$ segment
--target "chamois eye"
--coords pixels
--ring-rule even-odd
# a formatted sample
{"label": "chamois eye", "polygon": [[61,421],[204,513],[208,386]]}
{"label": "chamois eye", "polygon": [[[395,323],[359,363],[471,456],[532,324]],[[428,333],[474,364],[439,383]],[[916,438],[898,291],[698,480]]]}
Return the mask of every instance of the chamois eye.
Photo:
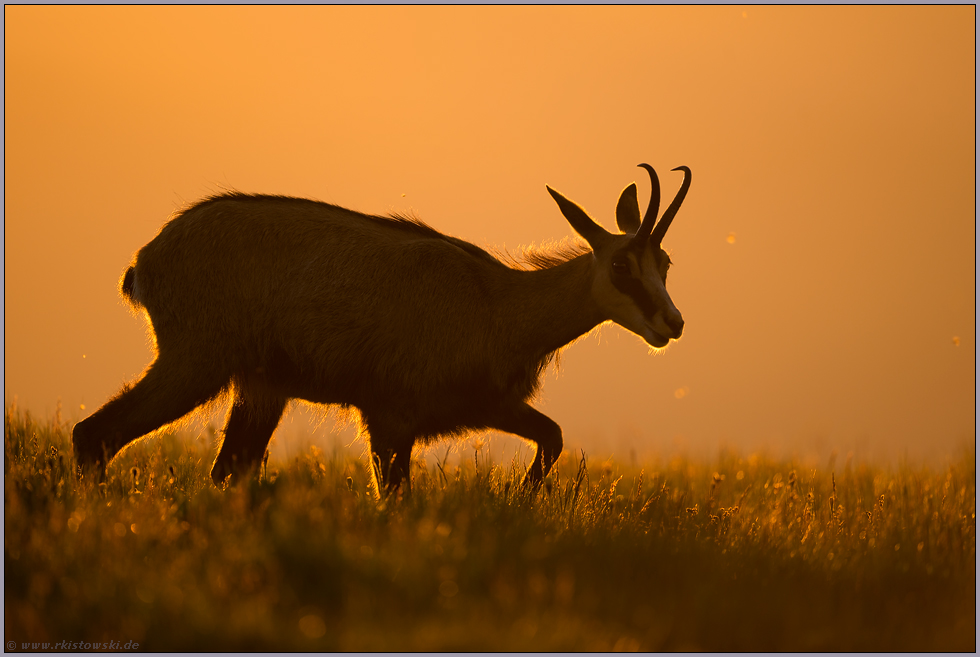
{"label": "chamois eye", "polygon": [[612,263],[612,268],[615,274],[627,276],[630,275],[630,271],[628,263],[624,261],[620,261],[614,260]]}

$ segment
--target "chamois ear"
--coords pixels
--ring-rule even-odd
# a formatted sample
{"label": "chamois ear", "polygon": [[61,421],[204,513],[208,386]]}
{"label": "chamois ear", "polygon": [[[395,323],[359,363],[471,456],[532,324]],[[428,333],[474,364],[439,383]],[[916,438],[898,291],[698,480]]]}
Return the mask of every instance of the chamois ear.
{"label": "chamois ear", "polygon": [[624,189],[619,199],[616,210],[616,218],[619,229],[625,234],[635,234],[640,226],[640,215],[637,197],[637,187],[635,183],[632,183]]}
{"label": "chamois ear", "polygon": [[585,210],[549,186],[545,186],[557,203],[562,213],[577,233],[587,241],[594,251],[606,244],[611,236],[604,228],[599,225],[587,214]]}

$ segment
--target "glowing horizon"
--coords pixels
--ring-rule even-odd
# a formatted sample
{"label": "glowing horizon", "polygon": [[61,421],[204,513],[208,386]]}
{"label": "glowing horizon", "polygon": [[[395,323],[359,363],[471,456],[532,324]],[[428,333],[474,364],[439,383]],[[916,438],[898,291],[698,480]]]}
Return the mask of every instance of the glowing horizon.
{"label": "glowing horizon", "polygon": [[[621,328],[607,327],[563,351],[561,376],[546,375],[538,407],[562,426],[568,445],[583,445],[600,454],[735,447],[941,458],[975,437],[975,7],[12,7],[5,7],[5,398],[42,415],[52,413],[60,397],[66,414],[89,415],[151,362],[145,331],[120,300],[116,284],[135,251],[151,240],[176,208],[221,189],[311,197],[372,214],[412,212],[435,229],[487,248],[556,241],[572,234],[544,186],[560,189],[611,230],[618,193],[635,179],[641,201],[650,189],[638,161],[658,168],[667,201],[676,189],[671,167],[690,165],[695,181],[663,244],[674,262],[667,289],[686,320],[683,339],[654,358]],[[276,438],[313,427],[301,411],[284,418]]]}

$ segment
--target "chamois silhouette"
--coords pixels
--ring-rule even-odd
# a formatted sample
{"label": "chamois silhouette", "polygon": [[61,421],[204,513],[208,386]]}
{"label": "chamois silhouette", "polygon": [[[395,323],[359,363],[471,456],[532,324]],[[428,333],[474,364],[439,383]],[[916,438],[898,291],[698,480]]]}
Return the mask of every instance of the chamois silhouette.
{"label": "chamois silhouette", "polygon": [[541,374],[557,350],[604,322],[612,320],[659,349],[681,335],[684,321],[665,289],[669,258],[660,244],[691,183],[691,171],[685,166],[682,187],[658,223],[660,188],[654,168],[642,163],[653,183],[650,204],[641,222],[635,183],[624,188],[615,211],[621,234],[608,233],[577,205],[548,186],[564,217],[588,245],[531,256],[525,266],[510,266],[479,247],[402,216],[370,216],[321,202],[289,197],[230,193],[207,198],[178,214],[138,253],[120,281],[121,293],[135,309],[145,311],[154,337],[155,358],[141,377],[72,429],[77,464],[104,474],[106,465],[126,444],[185,415],[229,390],[232,400],[211,475],[216,485],[247,476],[257,467],[290,398],[356,408],[370,441],[377,494],[410,488],[409,467],[413,445],[443,436],[460,436],[471,430],[496,429],[533,441],[538,449],[522,484],[536,489],[563,450],[561,427],[528,404],[539,387]]}

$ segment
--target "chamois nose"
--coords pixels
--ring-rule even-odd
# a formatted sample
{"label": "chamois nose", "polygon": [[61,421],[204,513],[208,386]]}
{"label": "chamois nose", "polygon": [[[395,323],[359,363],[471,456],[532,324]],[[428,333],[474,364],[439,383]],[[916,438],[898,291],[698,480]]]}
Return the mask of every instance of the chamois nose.
{"label": "chamois nose", "polygon": [[683,318],[679,315],[675,316],[677,317],[665,316],[664,321],[674,334],[675,339],[681,336],[684,325]]}

